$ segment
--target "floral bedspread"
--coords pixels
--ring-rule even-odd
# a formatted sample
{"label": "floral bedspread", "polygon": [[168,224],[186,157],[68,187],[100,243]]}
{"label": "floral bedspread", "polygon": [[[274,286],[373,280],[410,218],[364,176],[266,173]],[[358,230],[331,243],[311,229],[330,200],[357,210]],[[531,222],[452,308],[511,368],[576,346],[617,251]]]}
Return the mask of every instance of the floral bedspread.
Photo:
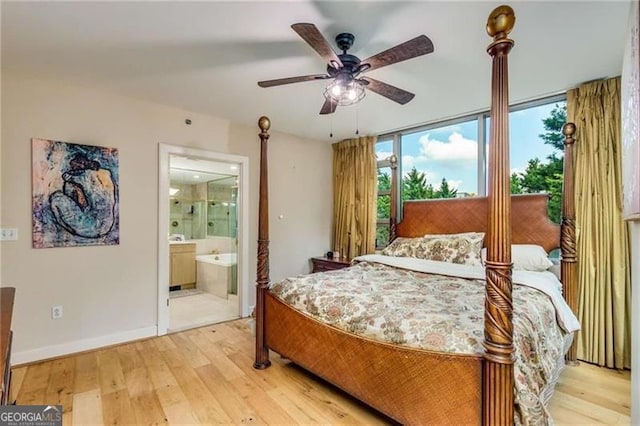
{"label": "floral bedspread", "polygon": [[[292,307],[314,318],[343,330],[372,339],[410,347],[464,354],[483,354],[484,281],[423,273],[375,263],[364,262],[345,269],[295,277],[271,284],[271,292]],[[537,290],[522,285],[513,285],[515,366],[516,424],[552,424],[547,408],[547,404],[564,363],[564,356],[573,336],[564,332],[557,324],[555,309],[548,296]]]}

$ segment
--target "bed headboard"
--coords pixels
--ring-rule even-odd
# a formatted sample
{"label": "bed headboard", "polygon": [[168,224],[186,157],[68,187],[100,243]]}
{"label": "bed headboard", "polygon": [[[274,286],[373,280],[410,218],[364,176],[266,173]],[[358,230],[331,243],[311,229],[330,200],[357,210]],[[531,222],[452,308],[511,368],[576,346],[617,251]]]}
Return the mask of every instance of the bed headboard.
{"label": "bed headboard", "polygon": [[[488,209],[488,197],[469,197],[468,198],[440,199],[413,201],[406,201],[403,205],[403,220],[397,226],[397,237],[419,237],[428,234],[447,234],[478,231],[487,233]],[[536,244],[541,246],[548,252],[560,247],[560,225],[554,223],[548,218],[547,207],[549,196],[545,194],[528,194],[511,196],[512,230],[512,244]]]}

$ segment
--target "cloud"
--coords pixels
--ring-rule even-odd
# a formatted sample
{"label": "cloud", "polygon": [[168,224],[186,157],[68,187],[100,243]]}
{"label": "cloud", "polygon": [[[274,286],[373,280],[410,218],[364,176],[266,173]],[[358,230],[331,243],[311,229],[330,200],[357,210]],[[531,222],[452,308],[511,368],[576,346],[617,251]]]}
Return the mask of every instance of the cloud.
{"label": "cloud", "polygon": [[436,139],[431,139],[430,132],[420,138],[419,142],[421,146],[420,151],[421,155],[428,161],[444,163],[456,163],[462,166],[471,166],[477,164],[477,149],[478,151],[477,141],[464,138],[459,132],[454,132],[449,135],[447,142]]}
{"label": "cloud", "polygon": [[[453,179],[451,180],[447,180],[448,186],[452,189],[458,189],[463,182],[463,180],[457,180]],[[437,187],[439,188],[441,185],[441,184]]]}
{"label": "cloud", "polygon": [[377,151],[376,154],[377,161],[385,160],[389,158],[389,157],[394,154],[392,152],[382,151]]}

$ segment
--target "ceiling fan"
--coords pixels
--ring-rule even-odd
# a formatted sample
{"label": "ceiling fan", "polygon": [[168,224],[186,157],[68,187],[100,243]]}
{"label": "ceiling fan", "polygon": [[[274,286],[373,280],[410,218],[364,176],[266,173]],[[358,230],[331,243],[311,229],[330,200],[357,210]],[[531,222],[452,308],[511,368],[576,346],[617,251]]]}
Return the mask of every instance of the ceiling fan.
{"label": "ceiling fan", "polygon": [[332,83],[324,91],[325,101],[319,114],[329,114],[334,113],[338,105],[350,105],[358,102],[365,96],[365,88],[403,105],[412,100],[415,95],[409,92],[378,80],[368,77],[360,77],[360,74],[426,54],[434,51],[433,43],[428,37],[422,35],[363,60],[346,52],[352,47],[355,38],[353,34],[347,33],[341,33],[336,36],[335,41],[342,53],[337,55],[314,24],[308,23],[297,23],[292,25],[292,29],[316,51],[327,63],[327,74],[317,74],[262,81],[257,82],[260,87],[270,87],[300,82],[333,79]]}

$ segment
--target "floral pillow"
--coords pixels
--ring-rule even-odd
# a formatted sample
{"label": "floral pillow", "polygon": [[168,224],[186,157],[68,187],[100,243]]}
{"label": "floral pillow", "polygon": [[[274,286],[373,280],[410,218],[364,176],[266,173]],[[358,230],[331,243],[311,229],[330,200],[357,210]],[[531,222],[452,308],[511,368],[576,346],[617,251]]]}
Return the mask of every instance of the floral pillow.
{"label": "floral pillow", "polygon": [[382,254],[387,256],[404,257],[410,257],[423,258],[419,255],[423,250],[422,246],[423,242],[423,237],[413,238],[398,237],[388,246],[383,249]]}
{"label": "floral pillow", "polygon": [[481,251],[483,243],[484,233],[480,233],[470,232],[471,233],[427,235],[425,237],[411,238],[405,238],[401,237],[397,238],[387,247],[382,252],[383,255],[400,257],[409,257],[453,263],[472,265],[481,265]]}
{"label": "floral pillow", "polygon": [[481,265],[481,252],[485,233],[477,232],[478,233],[471,232],[469,233],[454,234],[446,235],[442,234],[436,235],[425,235],[423,245],[424,251],[421,258],[432,260],[459,264],[474,265]]}

